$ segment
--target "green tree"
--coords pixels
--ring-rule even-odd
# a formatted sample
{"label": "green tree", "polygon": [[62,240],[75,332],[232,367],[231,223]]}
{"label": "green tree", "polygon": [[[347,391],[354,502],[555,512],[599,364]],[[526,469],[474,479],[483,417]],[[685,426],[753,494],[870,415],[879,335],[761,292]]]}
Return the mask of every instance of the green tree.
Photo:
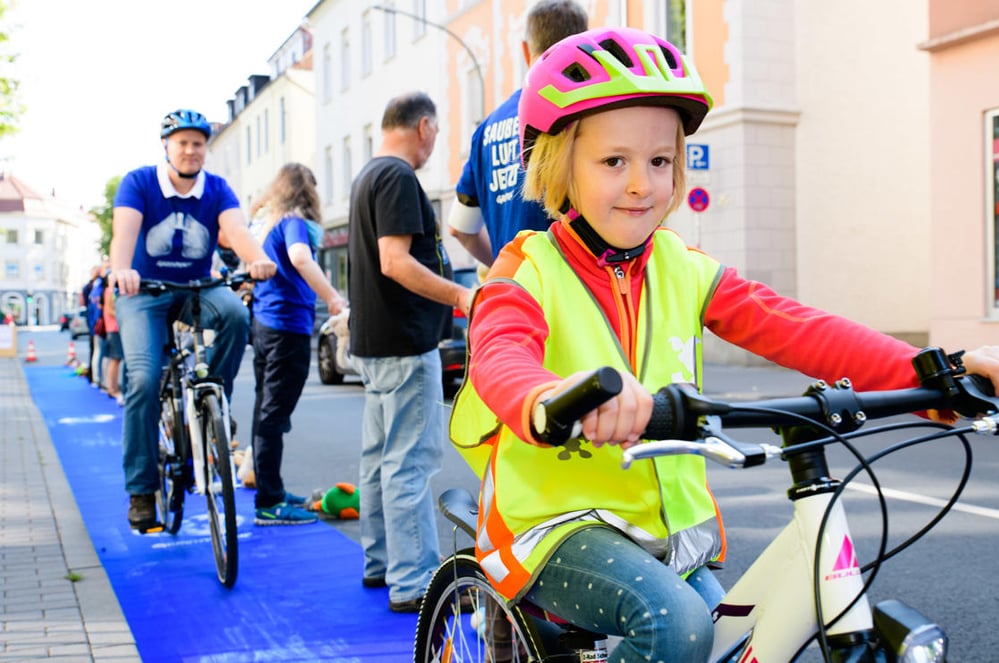
{"label": "green tree", "polygon": [[101,235],[99,246],[101,255],[109,255],[112,229],[113,203],[121,181],[121,176],[114,176],[106,183],[104,192],[105,204],[91,209],[91,212],[95,218],[101,230]]}
{"label": "green tree", "polygon": [[19,99],[19,81],[9,76],[17,57],[12,47],[8,22],[5,17],[12,4],[12,0],[0,0],[0,138],[16,133],[19,129],[19,121],[24,109]]}

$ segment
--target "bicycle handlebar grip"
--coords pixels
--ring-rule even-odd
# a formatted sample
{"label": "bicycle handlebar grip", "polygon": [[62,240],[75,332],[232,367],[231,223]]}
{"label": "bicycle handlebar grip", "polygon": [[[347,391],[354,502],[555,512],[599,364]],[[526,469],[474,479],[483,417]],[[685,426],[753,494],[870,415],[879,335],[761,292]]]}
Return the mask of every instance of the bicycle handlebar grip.
{"label": "bicycle handlebar grip", "polygon": [[653,410],[643,438],[651,440],[673,439],[677,437],[682,426],[678,425],[682,420],[681,410],[677,409],[673,394],[668,387],[662,389],[653,395]]}
{"label": "bicycle handlebar grip", "polygon": [[585,377],[565,391],[538,403],[532,414],[532,432],[537,439],[550,445],[561,445],[570,439],[579,435],[578,421],[586,414],[620,393],[624,385],[619,373],[611,367],[602,367]]}

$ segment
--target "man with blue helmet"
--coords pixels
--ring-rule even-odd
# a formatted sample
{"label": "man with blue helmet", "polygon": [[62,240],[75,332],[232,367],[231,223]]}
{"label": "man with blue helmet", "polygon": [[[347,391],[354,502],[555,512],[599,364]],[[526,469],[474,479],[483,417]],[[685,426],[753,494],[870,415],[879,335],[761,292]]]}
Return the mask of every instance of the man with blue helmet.
{"label": "man with blue helmet", "polygon": [[[165,152],[165,162],[135,169],[123,177],[114,201],[109,283],[118,289],[117,311],[127,376],[123,428],[123,460],[126,490],[130,496],[128,519],[131,527],[143,532],[157,525],[155,494],[159,483],[157,422],[160,412],[158,390],[168,314],[187,296],[180,293],[156,296],[138,293],[140,278],[184,282],[209,276],[220,232],[224,233],[231,248],[246,262],[254,279],[269,279],[277,268],[249,232],[237,197],[224,179],[203,169],[212,127],[201,113],[181,108],[164,116],[159,132]],[[231,398],[233,383],[249,337],[249,313],[237,295],[224,287],[203,291],[201,325],[217,330],[210,358],[210,372],[223,378],[225,395]]]}

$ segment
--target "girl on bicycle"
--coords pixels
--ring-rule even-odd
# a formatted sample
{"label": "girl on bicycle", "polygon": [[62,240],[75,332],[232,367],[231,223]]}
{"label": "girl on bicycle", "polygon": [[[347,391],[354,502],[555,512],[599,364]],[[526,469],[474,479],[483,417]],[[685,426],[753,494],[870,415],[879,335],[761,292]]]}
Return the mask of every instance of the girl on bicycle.
{"label": "girl on bicycle", "polygon": [[[476,557],[496,590],[510,601],[524,599],[582,628],[623,638],[611,657],[615,661],[706,661],[712,648],[712,610],[724,593],[707,566],[725,557],[722,521],[707,484],[704,460],[695,456],[664,457],[621,470],[622,450],[639,442],[653,409],[650,393],[671,382],[700,383],[702,329],[781,365],[830,381],[848,375],[859,390],[913,387],[917,381],[910,362],[918,349],[871,329],[780,296],[761,283],[747,280],[702,252],[690,248],[662,223],[685,197],[685,137],[697,130],[713,102],[690,61],[667,40],[633,29],[611,27],[566,38],[550,49],[530,70],[519,106],[527,198],[539,200],[556,221],[547,232],[524,231],[505,247],[476,295],[470,327],[468,378],[453,407],[450,436],[482,478]],[[581,375],[604,364],[616,367],[625,382],[620,394],[583,417],[583,439],[558,448],[544,445],[531,433],[531,414],[537,402],[574,384]],[[967,369],[999,377],[998,349],[986,348],[966,355]]]}

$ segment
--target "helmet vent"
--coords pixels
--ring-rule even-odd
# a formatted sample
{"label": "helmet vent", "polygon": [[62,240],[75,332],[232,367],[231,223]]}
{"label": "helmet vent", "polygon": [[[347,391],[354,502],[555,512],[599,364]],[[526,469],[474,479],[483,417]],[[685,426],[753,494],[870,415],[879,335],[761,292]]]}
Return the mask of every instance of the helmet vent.
{"label": "helmet vent", "polygon": [[571,65],[565,68],[562,72],[563,75],[570,80],[576,83],[583,83],[591,78],[588,71],[577,63],[572,63]]}
{"label": "helmet vent", "polygon": [[634,67],[634,63],[622,46],[616,41],[612,39],[606,39],[600,42],[600,46],[611,54],[628,68]]}
{"label": "helmet vent", "polygon": [[673,53],[670,50],[663,47],[659,47],[665,59],[666,64],[669,69],[674,71],[678,68],[676,60]]}

